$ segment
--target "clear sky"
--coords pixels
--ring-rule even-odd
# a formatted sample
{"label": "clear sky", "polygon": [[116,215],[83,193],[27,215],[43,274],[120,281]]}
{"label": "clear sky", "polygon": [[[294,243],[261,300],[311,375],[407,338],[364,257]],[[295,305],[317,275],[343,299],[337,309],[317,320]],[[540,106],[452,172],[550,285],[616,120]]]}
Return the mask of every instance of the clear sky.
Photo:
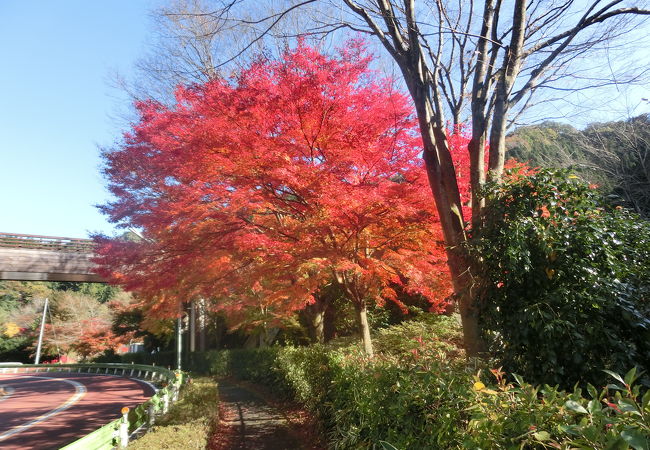
{"label": "clear sky", "polygon": [[[150,30],[149,10],[163,2],[153,0],[0,0],[0,232],[6,232],[73,237],[86,237],[89,232],[99,231],[111,234],[114,230],[94,206],[109,199],[100,170],[100,146],[110,146],[120,135],[120,122],[111,117],[127,101],[108,83],[110,73],[117,71],[128,76],[136,59],[144,54]],[[598,116],[598,105],[592,108],[591,120],[606,120],[612,118],[612,110],[618,108],[639,114],[640,97],[650,97],[647,87],[638,87],[629,93],[614,90],[613,96],[589,96],[603,104],[603,117]],[[646,50],[637,56],[648,59],[650,53]],[[650,103],[640,105],[647,111]]]}
{"label": "clear sky", "polygon": [[0,232],[8,232],[73,237],[86,237],[89,231],[112,232],[112,225],[107,223],[93,205],[104,202],[108,197],[100,171],[99,146],[110,146],[119,134],[117,121],[110,118],[119,103],[117,91],[109,87],[108,78],[111,72],[117,70],[128,73],[137,57],[142,56],[150,27],[149,12],[155,2],[146,0],[1,0],[0,5],[0,203]]}

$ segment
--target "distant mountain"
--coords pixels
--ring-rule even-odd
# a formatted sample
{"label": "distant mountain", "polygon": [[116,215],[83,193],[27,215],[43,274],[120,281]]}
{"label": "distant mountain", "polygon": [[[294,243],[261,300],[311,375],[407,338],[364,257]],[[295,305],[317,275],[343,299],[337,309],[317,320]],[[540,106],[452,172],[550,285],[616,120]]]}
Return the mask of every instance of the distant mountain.
{"label": "distant mountain", "polygon": [[615,201],[632,209],[645,217],[650,219],[650,116],[646,114],[628,120],[591,124],[581,131],[569,125],[552,122],[545,122],[538,125],[520,127],[508,136],[506,144],[506,157],[529,163],[532,166],[564,168],[570,168],[587,181],[599,185],[603,192],[611,196]]}

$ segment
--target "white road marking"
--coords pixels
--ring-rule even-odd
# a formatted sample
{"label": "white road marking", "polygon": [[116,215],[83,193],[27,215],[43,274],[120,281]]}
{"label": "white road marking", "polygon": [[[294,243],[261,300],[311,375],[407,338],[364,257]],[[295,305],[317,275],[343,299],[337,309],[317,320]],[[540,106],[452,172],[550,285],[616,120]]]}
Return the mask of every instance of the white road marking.
{"label": "white road marking", "polygon": [[22,378],[29,378],[44,379],[52,381],[61,381],[73,385],[75,388],[75,393],[64,403],[60,406],[26,423],[13,428],[13,429],[0,435],[0,441],[16,434],[22,432],[47,419],[69,408],[80,400],[84,396],[87,391],[85,386],[78,382],[69,379],[46,377],[31,376],[21,377]]}

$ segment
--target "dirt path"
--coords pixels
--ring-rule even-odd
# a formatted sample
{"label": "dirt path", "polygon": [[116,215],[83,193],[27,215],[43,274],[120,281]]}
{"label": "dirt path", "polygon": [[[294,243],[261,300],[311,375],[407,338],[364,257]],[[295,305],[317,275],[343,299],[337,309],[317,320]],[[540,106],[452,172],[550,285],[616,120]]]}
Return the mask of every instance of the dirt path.
{"label": "dirt path", "polygon": [[277,400],[262,388],[242,383],[232,380],[219,380],[220,409],[220,424],[211,441],[210,450],[320,450],[324,448],[318,441],[318,437],[314,431],[313,426],[303,412],[295,409],[278,407]]}

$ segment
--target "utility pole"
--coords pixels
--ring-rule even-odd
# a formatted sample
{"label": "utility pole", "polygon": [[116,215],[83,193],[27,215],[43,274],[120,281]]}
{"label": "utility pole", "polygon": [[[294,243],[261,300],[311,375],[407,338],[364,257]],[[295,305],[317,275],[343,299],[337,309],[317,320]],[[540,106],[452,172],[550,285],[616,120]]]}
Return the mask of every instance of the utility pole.
{"label": "utility pole", "polygon": [[35,359],[35,364],[39,364],[43,337],[47,310],[48,306],[48,297],[45,300],[43,311],[40,328],[39,336],[37,345],[37,349]]}

